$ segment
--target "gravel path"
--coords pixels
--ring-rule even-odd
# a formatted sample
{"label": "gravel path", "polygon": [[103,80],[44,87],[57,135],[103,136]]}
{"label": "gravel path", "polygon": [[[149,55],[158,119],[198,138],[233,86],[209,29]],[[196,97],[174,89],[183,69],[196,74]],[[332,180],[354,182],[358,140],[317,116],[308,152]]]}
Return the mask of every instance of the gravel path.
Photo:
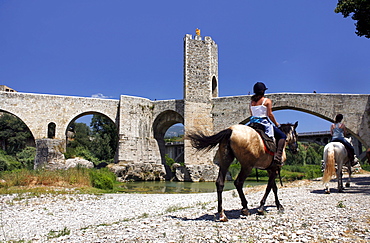
{"label": "gravel path", "polygon": [[99,196],[91,195],[46,195],[35,197],[24,195],[0,195],[0,241],[5,242],[370,242],[370,174],[356,174],[351,185],[344,193],[337,193],[335,182],[331,182],[332,194],[324,194],[321,181],[299,181],[287,184],[279,189],[279,198],[285,209],[284,213],[277,213],[272,192],[267,200],[267,212],[264,216],[256,214],[256,209],[262,197],[265,186],[246,188],[247,198],[252,216],[240,216],[240,201],[235,190],[229,191],[223,193],[225,211],[229,219],[229,222],[218,222],[215,214],[217,210],[217,193],[187,194],[108,194]]}

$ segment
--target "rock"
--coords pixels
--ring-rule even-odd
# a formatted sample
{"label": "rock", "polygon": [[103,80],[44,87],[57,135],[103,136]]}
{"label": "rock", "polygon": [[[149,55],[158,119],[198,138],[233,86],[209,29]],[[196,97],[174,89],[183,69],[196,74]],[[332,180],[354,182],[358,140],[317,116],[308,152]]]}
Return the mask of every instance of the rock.
{"label": "rock", "polygon": [[115,174],[119,181],[127,181],[131,180],[138,181],[146,181],[165,180],[166,173],[163,165],[156,164],[150,163],[144,163],[126,164],[117,164],[111,164],[107,167]]}
{"label": "rock", "polygon": [[78,166],[84,167],[87,168],[94,168],[94,164],[91,162],[87,160],[82,158],[77,157],[75,158],[67,159],[65,162],[65,169],[74,168]]}
{"label": "rock", "polygon": [[65,150],[65,143],[66,143],[65,139],[48,139],[44,138],[46,139],[36,139],[36,145],[37,151],[36,149],[35,163],[34,168],[37,169],[41,168],[48,169],[59,169],[64,168],[65,160],[64,154]]}

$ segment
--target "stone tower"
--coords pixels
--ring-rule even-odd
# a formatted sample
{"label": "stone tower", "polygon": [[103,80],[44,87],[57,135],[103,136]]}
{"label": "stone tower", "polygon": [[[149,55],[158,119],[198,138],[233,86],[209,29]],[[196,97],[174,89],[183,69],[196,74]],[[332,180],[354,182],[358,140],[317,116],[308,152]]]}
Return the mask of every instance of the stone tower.
{"label": "stone tower", "polygon": [[[211,37],[207,36],[203,39],[200,35],[198,28],[195,36],[187,34],[184,39],[184,119],[185,135],[193,131],[200,131],[210,135],[214,133],[212,113],[212,98],[218,97],[218,47]],[[184,140],[184,154],[186,163],[186,167],[191,181],[214,181],[217,176],[218,168],[213,162],[213,154],[198,152],[192,147],[189,140]]]}

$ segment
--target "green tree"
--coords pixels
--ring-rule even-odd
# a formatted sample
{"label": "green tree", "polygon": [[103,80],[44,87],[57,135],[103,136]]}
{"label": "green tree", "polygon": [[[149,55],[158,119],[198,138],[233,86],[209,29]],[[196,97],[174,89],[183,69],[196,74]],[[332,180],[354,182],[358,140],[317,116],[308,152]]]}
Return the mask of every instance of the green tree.
{"label": "green tree", "polygon": [[335,7],[335,12],[338,13],[342,13],[345,19],[351,15],[353,20],[357,21],[355,25],[357,30],[355,33],[359,36],[365,36],[366,38],[370,38],[370,1],[368,0],[339,0],[336,9]]}
{"label": "green tree", "polygon": [[73,139],[68,142],[68,147],[74,148],[81,147],[88,149],[90,148],[91,140],[92,139],[90,139],[92,135],[90,127],[88,126],[84,123],[76,123],[72,124],[69,130],[73,132],[75,134],[74,135]]}
{"label": "green tree", "polygon": [[10,155],[14,155],[25,148],[28,141],[33,140],[33,137],[30,131],[23,121],[11,114],[4,113],[0,115],[0,142],[3,150],[7,152]]}
{"label": "green tree", "polygon": [[113,160],[117,146],[118,142],[118,133],[116,125],[108,118],[105,116],[97,114],[94,114],[92,118],[90,126],[92,130],[93,138],[91,146],[91,151],[98,159],[108,161]]}

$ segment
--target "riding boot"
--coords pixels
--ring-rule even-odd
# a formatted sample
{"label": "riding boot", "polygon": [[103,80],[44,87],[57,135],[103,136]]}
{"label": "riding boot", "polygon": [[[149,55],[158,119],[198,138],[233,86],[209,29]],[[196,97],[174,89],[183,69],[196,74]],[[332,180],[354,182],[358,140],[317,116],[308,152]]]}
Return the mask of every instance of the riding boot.
{"label": "riding boot", "polygon": [[285,139],[280,139],[278,142],[277,146],[277,150],[274,156],[273,162],[277,165],[279,166],[283,166],[282,155],[285,144]]}
{"label": "riding boot", "polygon": [[348,152],[349,161],[352,167],[356,165],[357,163],[357,161],[355,161],[355,156],[354,158],[355,153],[354,155],[354,150],[350,149],[347,150]]}

